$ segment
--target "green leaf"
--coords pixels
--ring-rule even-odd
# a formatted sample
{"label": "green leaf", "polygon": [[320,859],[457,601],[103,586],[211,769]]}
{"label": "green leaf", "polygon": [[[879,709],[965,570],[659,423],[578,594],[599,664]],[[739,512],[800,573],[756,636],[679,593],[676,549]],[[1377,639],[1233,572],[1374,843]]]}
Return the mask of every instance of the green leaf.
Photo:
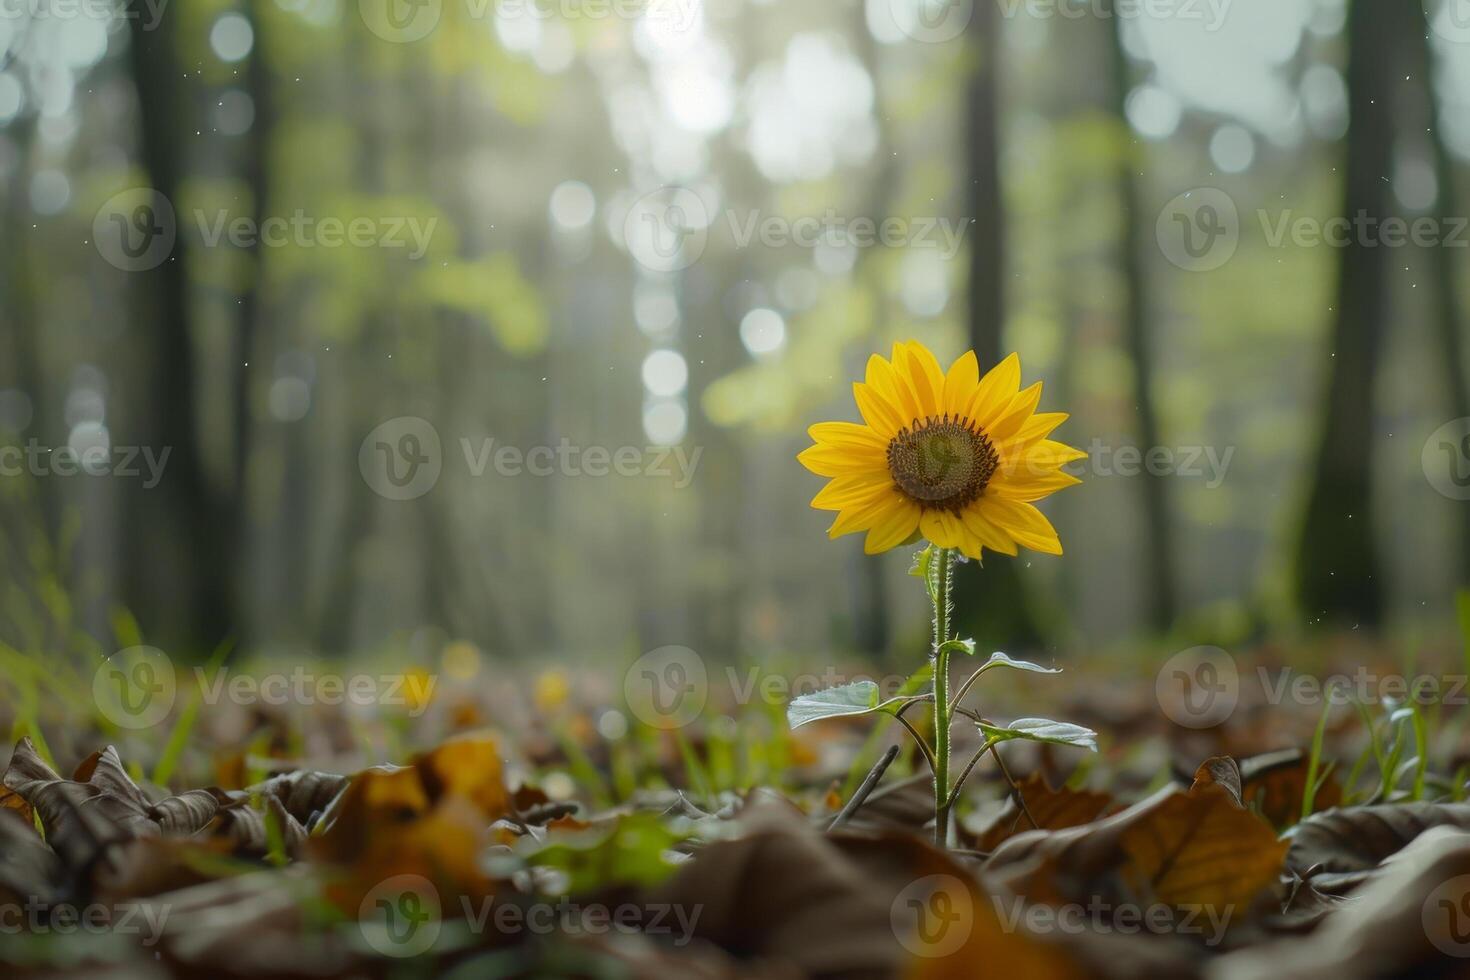
{"label": "green leaf", "polygon": [[915,554],[913,564],[909,571],[910,575],[923,581],[932,602],[936,600],[933,574],[933,562],[936,555],[936,548],[931,544]]}
{"label": "green leaf", "polygon": [[879,686],[869,679],[796,697],[787,707],[788,726],[794,729],[811,722],[830,718],[854,716],[880,711],[891,711],[916,697],[896,697],[879,703]]}
{"label": "green leaf", "polygon": [[1095,732],[1079,725],[1036,718],[1017,719],[1006,726],[976,723],[986,738],[996,742],[1019,739],[1076,746],[1098,751]]}
{"label": "green leaf", "polygon": [[976,647],[975,642],[971,639],[956,639],[947,641],[941,645],[940,652],[953,653],[962,653],[966,655],[973,656],[976,651]]}
{"label": "green leaf", "polygon": [[1012,659],[1002,652],[994,652],[986,663],[981,666],[977,672],[982,673],[992,668],[999,667],[1006,667],[1033,672],[1054,674],[1062,672],[1060,668],[1049,668],[1034,663]]}

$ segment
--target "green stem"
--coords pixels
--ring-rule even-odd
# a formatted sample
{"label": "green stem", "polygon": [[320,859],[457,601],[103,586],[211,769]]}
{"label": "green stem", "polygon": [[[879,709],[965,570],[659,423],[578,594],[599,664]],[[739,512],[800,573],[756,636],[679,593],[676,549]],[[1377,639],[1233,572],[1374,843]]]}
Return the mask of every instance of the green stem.
{"label": "green stem", "polygon": [[942,849],[947,846],[951,803],[949,791],[950,726],[952,715],[949,704],[948,681],[948,652],[942,647],[950,638],[950,627],[953,549],[938,548],[933,561],[931,574],[933,579],[930,590],[934,609],[934,639],[931,654],[933,665],[935,738],[934,767],[935,789],[935,844]]}

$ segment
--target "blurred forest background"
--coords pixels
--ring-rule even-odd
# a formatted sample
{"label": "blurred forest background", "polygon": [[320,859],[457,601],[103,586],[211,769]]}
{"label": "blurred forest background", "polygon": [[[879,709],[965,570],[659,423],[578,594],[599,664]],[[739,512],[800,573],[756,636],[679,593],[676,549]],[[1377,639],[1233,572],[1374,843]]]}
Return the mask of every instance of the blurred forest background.
{"label": "blurred forest background", "polygon": [[[1319,627],[1447,630],[1470,560],[1470,429],[1433,434],[1470,414],[1465,351],[1470,247],[1470,4],[1455,0],[1180,0],[1141,7],[1126,0],[648,0],[154,0],[0,0],[0,447],[104,448],[107,474],[29,464],[0,477],[0,641],[30,651],[115,643],[133,627],[167,650],[206,652],[227,635],[256,650],[434,649],[461,639],[496,657],[591,657],[681,643],[709,655],[922,649],[927,610],[904,551],[865,559],[860,535],[827,542],[829,516],[807,506],[822,482],[795,463],[811,422],[856,416],[849,388],[871,352],[913,336],[947,360],[973,346],[985,365],[1016,349],[1027,379],[1047,382],[1043,408],[1073,413],[1058,437],[1092,452],[1081,486],[1046,503],[1068,555],[1003,558],[964,571],[966,626],[983,644],[1088,652],[1159,634],[1212,643]],[[640,475],[476,473],[462,447],[639,447]],[[1438,221],[1437,243],[1271,241],[1279,221],[1363,214]],[[377,243],[326,247],[324,230],[271,243],[215,233],[217,215],[257,223],[299,214],[377,229]],[[375,431],[388,422],[388,446],[433,452],[439,476],[428,492],[400,501],[367,475]],[[842,228],[898,217],[909,236],[900,242],[788,241],[747,228],[835,217]],[[156,486],[120,471],[130,447],[170,453]],[[1133,473],[1117,454],[1125,447],[1169,449],[1173,467]],[[177,232],[153,261],[130,235],[162,229],[161,197]],[[402,418],[426,419],[440,445],[401,441]],[[408,227],[429,230],[423,251],[382,243]],[[941,227],[964,229],[956,251],[942,247]]]}

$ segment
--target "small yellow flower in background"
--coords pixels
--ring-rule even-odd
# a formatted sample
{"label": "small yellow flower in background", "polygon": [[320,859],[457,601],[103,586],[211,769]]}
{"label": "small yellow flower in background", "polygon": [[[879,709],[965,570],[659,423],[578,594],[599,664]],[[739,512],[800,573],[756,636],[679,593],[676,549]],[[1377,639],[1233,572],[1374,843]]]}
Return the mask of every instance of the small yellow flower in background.
{"label": "small yellow flower in background", "polygon": [[957,548],[969,558],[979,559],[984,548],[1015,557],[1020,547],[1051,554],[1063,553],[1057,532],[1033,502],[1081,481],[1060,467],[1087,454],[1046,437],[1069,416],[1064,413],[1037,413],[1042,387],[1039,382],[1021,391],[1020,359],[1013,353],[981,378],[975,353],[966,351],[945,373],[932,353],[918,341],[895,344],[891,362],[876,354],[869,358],[865,382],[854,382],[854,396],[865,423],[827,422],[811,426],[809,434],[816,443],[797,457],[812,472],[832,479],[811,503],[817,509],[838,511],[830,536],[866,531],[865,552],[879,553],[923,537],[941,548]]}
{"label": "small yellow flower in background", "polygon": [[417,714],[425,710],[432,699],[435,682],[427,670],[421,667],[409,668],[404,677],[404,698],[410,713]]}
{"label": "small yellow flower in background", "polygon": [[544,713],[552,713],[566,704],[570,694],[570,681],[565,671],[554,669],[541,673],[535,681],[533,699],[538,709]]}

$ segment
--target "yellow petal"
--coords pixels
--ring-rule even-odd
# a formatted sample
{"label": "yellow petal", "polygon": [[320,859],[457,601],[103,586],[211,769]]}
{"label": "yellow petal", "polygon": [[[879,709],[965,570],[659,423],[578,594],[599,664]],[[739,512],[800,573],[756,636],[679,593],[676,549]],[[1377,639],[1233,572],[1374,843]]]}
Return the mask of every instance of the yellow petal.
{"label": "yellow petal", "polygon": [[954,515],[946,511],[938,510],[927,510],[921,515],[920,530],[924,537],[937,546],[943,548],[956,548],[961,546],[965,537],[963,523]]}
{"label": "yellow petal", "polygon": [[847,422],[825,422],[812,425],[808,430],[808,434],[814,442],[838,448],[869,449],[886,452],[887,442],[868,426]]}
{"label": "yellow petal", "polygon": [[911,388],[901,379],[898,363],[892,363],[877,354],[872,354],[868,361],[866,373],[866,383],[895,408],[895,415],[901,418],[900,427],[907,424],[918,413],[918,405]]}
{"label": "yellow petal", "polygon": [[981,380],[964,414],[971,420],[982,425],[1003,409],[1018,394],[1021,376],[1019,356],[1013,353],[992,368]]}
{"label": "yellow petal", "polygon": [[880,453],[868,450],[857,451],[818,444],[808,448],[798,455],[797,459],[809,470],[821,476],[836,477],[887,471],[886,458]]}
{"label": "yellow petal", "polygon": [[1062,554],[1062,547],[1057,533],[1049,521],[1033,504],[987,495],[978,502],[977,506],[983,516],[1002,530],[1020,545],[1039,552],[1058,555]]}
{"label": "yellow petal", "polygon": [[1018,433],[1025,422],[1032,417],[1039,403],[1043,386],[1042,382],[1037,382],[1015,396],[1005,408],[992,420],[976,420],[993,444],[1003,443]]}
{"label": "yellow petal", "polygon": [[922,418],[942,413],[944,374],[932,352],[920,342],[911,340],[905,346],[908,365],[908,377],[918,399]]}
{"label": "yellow petal", "polygon": [[902,417],[898,406],[883,396],[878,389],[863,383],[854,383],[853,388],[854,396],[860,412],[870,428],[886,442],[892,439],[903,426],[907,424],[908,419]]}
{"label": "yellow petal", "polygon": [[1021,452],[1050,435],[1052,431],[1069,418],[1067,413],[1036,413],[1024,422],[1015,434],[996,446],[1002,456]]}
{"label": "yellow petal", "polygon": [[891,476],[886,472],[837,477],[828,483],[811,502],[812,508],[824,510],[839,510],[868,503],[881,493],[892,488]]}
{"label": "yellow petal", "polygon": [[942,411],[954,417],[963,415],[975,393],[979,383],[978,361],[974,351],[967,351],[954,361],[945,377],[943,385]]}
{"label": "yellow petal", "polygon": [[829,529],[829,537],[834,538],[850,533],[868,530],[876,524],[886,515],[903,508],[908,501],[895,491],[880,493],[867,503],[845,508],[840,511]]}
{"label": "yellow petal", "polygon": [[1015,557],[1018,552],[1017,545],[1005,532],[989,521],[977,507],[973,506],[963,510],[962,518],[966,527],[983,546],[999,553]]}
{"label": "yellow petal", "polygon": [[1020,454],[1008,457],[1003,465],[1009,471],[1025,475],[1041,475],[1068,463],[1086,458],[1088,454],[1065,444],[1051,440],[1043,439]]}
{"label": "yellow petal", "polygon": [[912,536],[919,522],[920,512],[919,506],[903,498],[900,504],[885,512],[880,520],[869,530],[865,543],[864,549],[867,554],[877,554],[888,550],[901,544]]}
{"label": "yellow petal", "polygon": [[1065,488],[1082,483],[1079,478],[1060,470],[1054,470],[1047,473],[1038,475],[1022,475],[1014,479],[1000,474],[993,478],[985,492],[1013,500],[1033,502]]}

